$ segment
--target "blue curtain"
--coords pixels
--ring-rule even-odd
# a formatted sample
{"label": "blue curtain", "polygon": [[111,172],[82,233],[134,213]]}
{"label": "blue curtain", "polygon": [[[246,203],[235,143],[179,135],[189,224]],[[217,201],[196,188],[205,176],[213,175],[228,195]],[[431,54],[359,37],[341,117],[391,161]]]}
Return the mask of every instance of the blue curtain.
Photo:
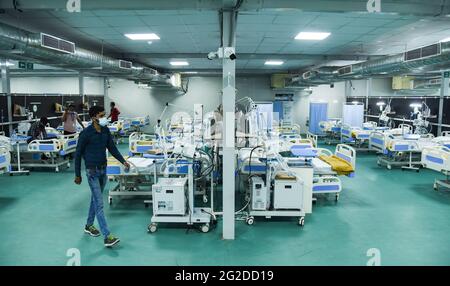
{"label": "blue curtain", "polygon": [[278,118],[274,118],[279,121],[277,122],[280,123],[283,119],[283,102],[281,101],[274,101],[273,105],[273,109],[274,115],[275,117],[277,113],[278,114]]}
{"label": "blue curtain", "polygon": [[318,135],[323,135],[319,127],[319,122],[328,120],[327,113],[327,108],[328,104],[326,103],[310,103],[309,120],[309,132]]}

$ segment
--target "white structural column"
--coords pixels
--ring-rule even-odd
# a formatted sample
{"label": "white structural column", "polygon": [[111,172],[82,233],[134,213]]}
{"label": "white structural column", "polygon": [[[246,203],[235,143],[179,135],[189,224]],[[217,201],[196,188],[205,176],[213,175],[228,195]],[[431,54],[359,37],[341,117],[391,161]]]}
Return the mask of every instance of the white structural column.
{"label": "white structural column", "polygon": [[[236,60],[231,60],[226,54],[223,58],[223,92],[222,101],[224,118],[223,125],[223,201],[223,239],[235,239],[235,233],[235,150],[235,74],[235,64]],[[233,26],[235,22],[235,12],[228,11],[223,13],[223,20],[222,24],[223,32],[222,39],[224,49],[234,49],[234,41],[235,35]]]}
{"label": "white structural column", "polygon": [[[84,75],[81,71],[78,76],[79,88],[79,94],[82,98],[82,99],[83,107],[85,102],[84,89]],[[83,111],[83,117],[82,115],[83,121],[86,121],[86,119]]]}
{"label": "white structural column", "polygon": [[[10,79],[9,68],[7,64],[8,61],[5,59],[1,59],[3,60],[0,60],[1,71],[2,87],[2,93],[5,93],[7,96],[7,108],[6,112],[8,116],[8,122],[12,122],[13,121],[12,116],[12,101],[10,85]],[[9,135],[11,136],[13,130],[12,125],[13,124],[9,124]]]}
{"label": "white structural column", "polygon": [[104,96],[105,102],[106,104],[106,98],[107,100],[109,90],[108,77],[104,77]]}
{"label": "white structural column", "polygon": [[447,71],[442,73],[441,83],[440,98],[439,102],[438,123],[438,127],[437,136],[440,136],[442,131],[443,108],[444,102],[444,97],[450,95],[449,91],[450,77],[450,71]]}
{"label": "white structural column", "polygon": [[365,116],[369,115],[368,114],[369,99],[372,95],[372,89],[373,83],[372,78],[368,78],[366,81],[366,89],[365,106]]}

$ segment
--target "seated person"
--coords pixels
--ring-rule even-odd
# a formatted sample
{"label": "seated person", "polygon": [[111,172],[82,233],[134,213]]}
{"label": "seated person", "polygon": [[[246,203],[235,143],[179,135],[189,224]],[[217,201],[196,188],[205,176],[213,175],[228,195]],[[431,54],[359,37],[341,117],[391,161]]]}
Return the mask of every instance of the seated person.
{"label": "seated person", "polygon": [[28,143],[34,140],[40,140],[45,139],[47,138],[47,134],[45,128],[48,123],[48,121],[47,117],[41,117],[40,120],[33,123],[28,131],[27,135],[31,137],[32,138],[28,139]]}

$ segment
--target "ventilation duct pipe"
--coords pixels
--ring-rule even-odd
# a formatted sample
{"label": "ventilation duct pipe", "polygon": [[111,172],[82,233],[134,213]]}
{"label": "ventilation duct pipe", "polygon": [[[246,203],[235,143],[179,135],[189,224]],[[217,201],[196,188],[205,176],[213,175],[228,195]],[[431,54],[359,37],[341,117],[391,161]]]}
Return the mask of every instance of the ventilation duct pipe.
{"label": "ventilation duct pipe", "polygon": [[412,50],[403,53],[355,64],[333,69],[332,71],[322,68],[305,72],[300,76],[293,78],[290,85],[311,85],[321,83],[327,83],[355,79],[367,78],[382,75],[395,75],[409,73],[416,73],[421,71],[430,70],[450,64],[450,42],[443,42]]}
{"label": "ventilation duct pipe", "polygon": [[0,23],[0,53],[8,58],[19,59],[25,58],[32,59],[47,65],[79,70],[88,70],[93,73],[103,75],[110,75],[144,82],[150,84],[155,83],[169,87],[173,87],[170,74],[160,74],[154,69],[143,66],[135,65],[129,62],[108,57],[91,51],[76,47],[73,43],[48,35],[40,33],[33,33],[4,24]]}

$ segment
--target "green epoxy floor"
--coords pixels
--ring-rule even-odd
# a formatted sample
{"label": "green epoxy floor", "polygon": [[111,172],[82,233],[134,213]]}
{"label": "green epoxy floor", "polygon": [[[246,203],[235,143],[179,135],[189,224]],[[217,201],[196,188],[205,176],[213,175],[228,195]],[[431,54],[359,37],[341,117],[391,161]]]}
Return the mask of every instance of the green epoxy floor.
{"label": "green epoxy floor", "polygon": [[450,265],[450,192],[433,190],[432,185],[435,178],[443,175],[429,170],[423,170],[419,173],[403,171],[397,169],[389,171],[376,165],[376,156],[372,154],[358,154],[356,178],[343,178],[344,189],[337,205],[332,198],[320,198],[313,208],[313,214],[308,216],[303,229],[296,225],[296,220],[257,220],[252,227],[241,221],[236,222],[236,241],[225,241],[221,239],[221,221],[211,233],[205,234],[179,227],[160,227],[155,235],[146,232],[152,210],[145,208],[140,200],[122,200],[111,207],[107,206],[105,197],[105,210],[111,230],[122,239],[120,245],[113,249],[104,249],[101,237],[93,238],[83,234],[90,196],[86,181],[80,186],[73,184],[73,168],[60,173],[42,172],[32,172],[30,176],[0,176],[0,265],[67,265],[67,249],[76,248],[81,252],[81,265],[362,265],[366,265],[368,248],[377,248],[381,251],[381,265]]}

